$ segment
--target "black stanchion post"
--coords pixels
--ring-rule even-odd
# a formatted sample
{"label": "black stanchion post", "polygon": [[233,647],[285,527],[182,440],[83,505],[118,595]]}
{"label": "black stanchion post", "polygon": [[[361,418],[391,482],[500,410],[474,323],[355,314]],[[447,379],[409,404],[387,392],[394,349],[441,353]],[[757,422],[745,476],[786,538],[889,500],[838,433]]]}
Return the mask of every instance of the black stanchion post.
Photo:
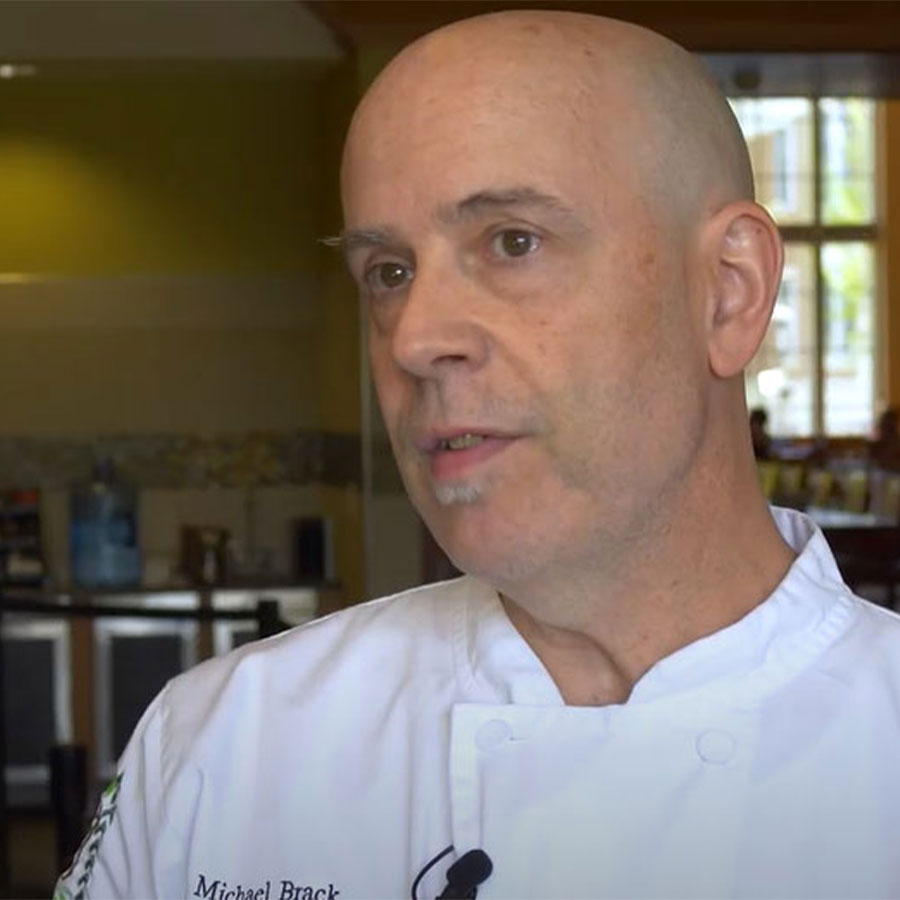
{"label": "black stanchion post", "polygon": [[56,822],[57,846],[57,866],[59,873],[69,866],[83,836],[87,797],[87,758],[86,749],[83,745],[65,744],[52,747],[50,753],[51,785],[51,803]]}
{"label": "black stanchion post", "polygon": [[285,630],[286,626],[279,618],[279,604],[277,600],[264,598],[260,598],[257,602],[257,615],[259,631],[259,637],[263,638],[271,636]]}

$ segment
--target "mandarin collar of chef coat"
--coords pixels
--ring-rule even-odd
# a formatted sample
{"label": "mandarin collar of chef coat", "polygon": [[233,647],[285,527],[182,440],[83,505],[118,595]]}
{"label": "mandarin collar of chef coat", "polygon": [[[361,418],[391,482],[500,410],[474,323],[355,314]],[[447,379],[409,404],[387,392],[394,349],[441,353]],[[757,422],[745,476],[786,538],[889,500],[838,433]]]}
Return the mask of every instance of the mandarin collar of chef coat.
{"label": "mandarin collar of chef coat", "polygon": [[[855,616],[851,593],[844,584],[821,530],[806,516],[794,510],[772,508],[772,516],[783,537],[797,556],[784,578],[769,597],[734,624],[680,648],[651,667],[634,686],[625,708],[667,700],[694,701],[727,696],[732,706],[751,707],[765,699],[847,630]],[[527,706],[564,706],[563,698],[545,667],[508,619],[495,589],[472,578],[467,603],[460,608],[453,641],[457,673],[464,685],[488,702]]]}

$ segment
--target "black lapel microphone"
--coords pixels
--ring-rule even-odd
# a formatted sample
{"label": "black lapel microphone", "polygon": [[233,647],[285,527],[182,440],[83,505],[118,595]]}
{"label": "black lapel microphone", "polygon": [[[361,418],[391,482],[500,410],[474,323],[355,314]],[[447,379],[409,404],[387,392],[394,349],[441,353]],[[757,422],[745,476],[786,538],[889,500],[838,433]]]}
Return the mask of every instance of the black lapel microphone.
{"label": "black lapel microphone", "polygon": [[[436,900],[474,900],[477,896],[477,887],[492,874],[493,864],[489,857],[483,850],[475,849],[464,853],[447,871],[447,885]],[[438,854],[424,866],[413,883],[411,892],[412,900],[417,900],[417,887],[426,873],[445,856],[455,849],[450,845]]]}
{"label": "black lapel microphone", "polygon": [[437,900],[471,900],[477,896],[477,887],[491,875],[493,867],[490,857],[481,849],[473,849],[462,855],[447,871],[447,879],[448,883],[443,892],[438,896]]}

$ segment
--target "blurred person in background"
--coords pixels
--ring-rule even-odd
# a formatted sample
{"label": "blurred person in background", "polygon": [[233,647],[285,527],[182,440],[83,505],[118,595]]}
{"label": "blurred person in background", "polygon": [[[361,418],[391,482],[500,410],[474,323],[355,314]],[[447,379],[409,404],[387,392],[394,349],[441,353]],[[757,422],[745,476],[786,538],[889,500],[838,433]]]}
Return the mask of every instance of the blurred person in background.
{"label": "blurred person in background", "polygon": [[768,420],[768,413],[763,407],[755,407],[750,411],[749,422],[754,457],[759,460],[767,460],[772,457],[771,446],[771,438],[767,430]]}
{"label": "blurred person in background", "polygon": [[900,433],[897,428],[900,423],[900,415],[896,407],[889,407],[879,417],[876,427],[875,436],[869,447],[869,459],[873,466],[885,470],[900,471]]}

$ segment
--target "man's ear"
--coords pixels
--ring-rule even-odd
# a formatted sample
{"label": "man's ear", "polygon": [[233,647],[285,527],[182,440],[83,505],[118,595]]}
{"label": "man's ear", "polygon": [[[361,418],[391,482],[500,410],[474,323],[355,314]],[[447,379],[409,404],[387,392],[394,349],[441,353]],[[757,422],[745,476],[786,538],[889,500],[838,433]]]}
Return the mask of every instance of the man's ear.
{"label": "man's ear", "polygon": [[707,222],[704,244],[704,254],[709,276],[706,317],[709,364],[714,374],[723,379],[735,376],[746,367],[761,343],[771,316],[780,282],[783,262],[783,246],[777,227],[764,209],[751,201],[739,201],[723,208]]}

